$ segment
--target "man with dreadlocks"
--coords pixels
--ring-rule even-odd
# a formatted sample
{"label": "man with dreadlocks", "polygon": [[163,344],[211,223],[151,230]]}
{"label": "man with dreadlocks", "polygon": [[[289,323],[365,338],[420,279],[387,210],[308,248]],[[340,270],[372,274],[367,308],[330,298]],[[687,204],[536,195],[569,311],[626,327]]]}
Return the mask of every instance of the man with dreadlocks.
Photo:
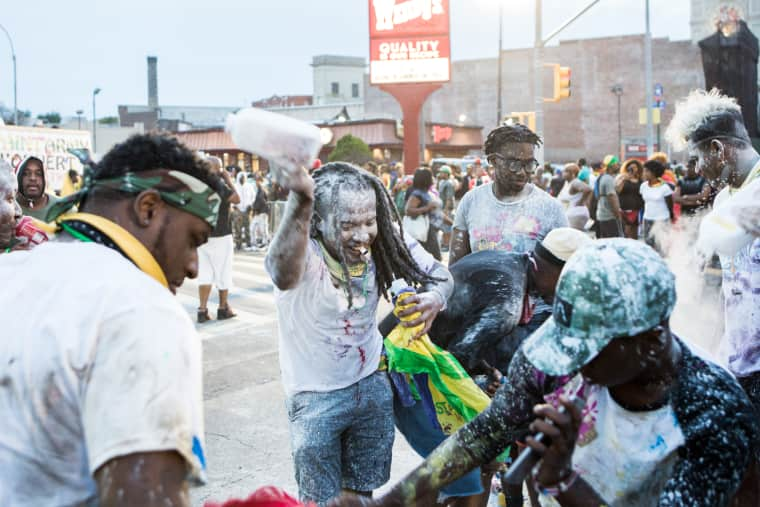
{"label": "man with dreadlocks", "polygon": [[410,328],[424,324],[420,334],[426,333],[452,291],[451,276],[418,243],[402,234],[392,199],[380,179],[348,163],[329,163],[313,173],[313,179],[302,169],[286,173],[283,184],[290,192],[287,208],[266,260],[266,267],[274,282],[280,332],[280,359],[283,382],[286,392],[296,479],[301,499],[323,505],[346,489],[366,496],[388,480],[394,431],[392,392],[386,372],[379,370],[382,340],[375,321],[380,294],[386,296],[394,278],[422,288],[405,315],[421,312],[421,317],[407,324]]}
{"label": "man with dreadlocks", "polygon": [[57,238],[34,249],[0,256],[0,317],[3,323],[0,386],[0,505],[92,505],[189,506],[188,480],[203,481],[204,469],[201,343],[186,311],[173,295],[186,277],[195,278],[198,268],[197,247],[205,242],[217,221],[222,185],[206,164],[175,139],[154,135],[138,135],[113,148],[93,171],[89,169],[82,189],[58,202],[43,219],[48,222],[78,203],[80,212],[59,217]]}
{"label": "man with dreadlocks", "polygon": [[464,196],[457,210],[452,241],[449,266],[468,254],[482,250],[500,250],[519,253],[531,253],[537,242],[541,241],[551,229],[568,226],[564,209],[560,203],[530,182],[533,173],[538,165],[534,155],[535,148],[543,141],[528,128],[519,124],[511,125],[503,124],[489,133],[484,147],[489,163],[495,167],[495,178],[493,182],[475,188]]}

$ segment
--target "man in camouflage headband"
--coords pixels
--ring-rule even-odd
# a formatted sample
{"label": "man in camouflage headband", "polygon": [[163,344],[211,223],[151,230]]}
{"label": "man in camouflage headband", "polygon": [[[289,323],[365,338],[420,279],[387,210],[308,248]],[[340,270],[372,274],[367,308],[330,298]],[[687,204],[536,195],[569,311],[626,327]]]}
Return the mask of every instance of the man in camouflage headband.
{"label": "man in camouflage headband", "polygon": [[[675,304],[675,278],[654,250],[634,240],[615,239],[596,241],[576,252],[565,265],[555,294],[553,316],[525,342],[512,361],[506,381],[487,410],[438,447],[425,462],[385,496],[374,502],[348,497],[341,504],[409,505],[499,455],[510,443],[540,431],[551,439],[551,443],[541,443],[529,436],[526,443],[542,457],[534,469],[534,478],[543,505],[578,506],[582,505],[637,506],[650,505],[691,507],[729,505],[746,475],[758,436],[758,424],[750,402],[735,379],[724,369],[698,356],[670,330],[668,320]],[[571,399],[585,402],[582,410]],[[740,505],[757,505],[756,500]]]}
{"label": "man in camouflage headband", "polygon": [[[64,200],[47,219],[78,203],[80,212],[60,217],[58,238],[29,251],[0,256],[0,277],[7,288],[0,293],[0,316],[5,324],[0,361],[4,366],[0,426],[0,505],[189,505],[188,480],[203,481],[205,471],[200,340],[187,313],[172,295],[186,277],[195,278],[198,268],[197,248],[206,241],[216,221],[220,198],[215,189],[223,188],[204,162],[173,138],[140,134],[113,148],[87,177],[82,191]],[[24,313],[34,318],[18,318],[18,301],[24,301]]]}

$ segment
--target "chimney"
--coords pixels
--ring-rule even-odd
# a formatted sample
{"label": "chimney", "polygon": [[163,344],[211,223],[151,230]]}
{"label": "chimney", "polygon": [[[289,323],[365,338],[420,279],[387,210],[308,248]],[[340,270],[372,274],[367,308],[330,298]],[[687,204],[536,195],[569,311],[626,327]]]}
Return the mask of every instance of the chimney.
{"label": "chimney", "polygon": [[147,56],[148,72],[148,106],[154,110],[158,109],[158,94],[157,71],[157,57],[153,56]]}

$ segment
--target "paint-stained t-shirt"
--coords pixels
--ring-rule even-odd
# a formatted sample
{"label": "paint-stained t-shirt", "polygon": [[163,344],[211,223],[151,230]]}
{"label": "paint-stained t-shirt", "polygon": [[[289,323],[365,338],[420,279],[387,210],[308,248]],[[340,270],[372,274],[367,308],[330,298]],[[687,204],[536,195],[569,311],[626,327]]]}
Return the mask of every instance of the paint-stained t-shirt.
{"label": "paint-stained t-shirt", "polygon": [[[351,278],[353,306],[348,308],[348,299],[343,287],[335,287],[318,243],[311,239],[307,248],[305,271],[298,285],[290,290],[275,289],[275,297],[278,313],[280,362],[283,385],[288,396],[301,392],[328,392],[348,387],[369,376],[378,369],[382,347],[382,338],[377,327],[377,309],[380,295],[376,283],[374,262],[370,262],[366,277]],[[414,240],[408,237],[407,244],[416,263],[426,273],[432,272],[436,265],[436,260]]]}
{"label": "paint-stained t-shirt", "polygon": [[493,182],[475,188],[464,196],[457,210],[454,227],[468,232],[472,252],[484,250],[499,250],[518,253],[531,253],[536,243],[542,241],[547,234],[555,228],[569,226],[562,204],[542,190],[531,184],[532,189],[528,196],[519,201],[506,203],[497,199],[493,192]]}
{"label": "paint-stained t-shirt", "polygon": [[[725,320],[725,329],[721,347],[721,355],[732,372],[740,378],[760,371],[760,239],[756,239],[732,257],[720,256],[723,275],[722,287],[724,298]],[[718,208],[731,196],[727,187],[719,193],[714,202],[714,208]]]}
{"label": "paint-stained t-shirt", "polygon": [[0,499],[0,506],[93,505],[97,502],[96,470],[113,458],[135,453],[175,450],[186,460],[191,478],[202,480],[204,473],[201,343],[188,314],[167,289],[141,271],[119,253],[97,243],[49,242],[32,250],[0,256],[0,278],[5,282],[0,295],[0,318],[4,324],[0,346]]}
{"label": "paint-stained t-shirt", "polygon": [[[677,378],[667,404],[655,410],[631,412],[616,403],[606,388],[586,383],[580,375],[557,377],[548,376],[534,368],[520,349],[512,361],[506,383],[487,410],[457,435],[486,462],[497,455],[510,442],[525,436],[528,426],[535,418],[532,409],[537,403],[556,403],[560,395],[575,394],[584,399],[583,418],[573,457],[573,467],[588,484],[594,488],[611,507],[709,507],[726,506],[740,486],[758,438],[758,422],[748,399],[735,379],[725,369],[697,356],[680,339],[682,354]],[[542,498],[542,505],[552,505],[550,499]]]}

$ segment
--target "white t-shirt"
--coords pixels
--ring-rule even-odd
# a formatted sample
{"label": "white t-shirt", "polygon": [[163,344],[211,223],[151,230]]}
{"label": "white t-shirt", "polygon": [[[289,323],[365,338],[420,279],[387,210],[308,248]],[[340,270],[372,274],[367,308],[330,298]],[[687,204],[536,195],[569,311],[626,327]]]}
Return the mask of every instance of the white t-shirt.
{"label": "white t-shirt", "polygon": [[[668,404],[657,410],[638,412],[628,411],[615,402],[606,388],[584,382],[580,373],[558,392],[547,395],[545,399],[556,406],[559,395],[574,395],[581,391],[586,402],[582,412],[583,418],[572,460],[573,469],[603,498],[609,502],[611,507],[649,507],[658,496],[668,478],[677,458],[677,451],[686,441],[672,405]],[[541,495],[540,500],[543,506],[559,506],[554,498]]]}
{"label": "white t-shirt", "polygon": [[[723,273],[723,285],[725,324],[724,336],[720,348],[721,358],[733,374],[739,377],[744,377],[760,371],[760,239],[755,239],[733,257],[720,256]],[[730,191],[727,186],[715,197],[714,208],[718,209],[730,196]]]}
{"label": "white t-shirt", "polygon": [[551,230],[560,227],[567,227],[568,223],[563,205],[556,199],[534,185],[528,195],[520,201],[505,203],[496,198],[493,192],[493,182],[478,187],[467,193],[461,201],[457,210],[454,227],[468,232],[472,252],[483,250],[499,250],[518,253],[528,253],[533,251],[536,243],[542,241]]}
{"label": "white t-shirt", "polygon": [[[279,326],[279,345],[282,380],[287,396],[302,392],[329,392],[350,386],[375,372],[379,364],[383,342],[377,327],[377,309],[380,296],[376,285],[374,264],[370,261],[370,268],[365,281],[359,278],[352,278],[353,308],[349,309],[347,297],[343,289],[334,286],[319,245],[315,240],[310,240],[307,248],[305,272],[297,287],[286,291],[275,289]],[[431,272],[437,261],[413,239],[407,239],[407,244],[415,261],[424,272]]]}
{"label": "white t-shirt", "polygon": [[656,187],[650,187],[649,182],[645,181],[640,185],[640,193],[645,202],[643,218],[646,220],[670,220],[670,212],[665,198],[672,195],[673,191],[666,182]]}
{"label": "white t-shirt", "polygon": [[2,327],[0,349],[0,506],[79,505],[95,501],[97,493],[94,472],[109,460],[131,453],[175,450],[190,464],[192,479],[203,480],[204,472],[201,344],[190,318],[170,292],[115,251],[95,243],[51,242],[30,251],[0,255],[0,320]]}

